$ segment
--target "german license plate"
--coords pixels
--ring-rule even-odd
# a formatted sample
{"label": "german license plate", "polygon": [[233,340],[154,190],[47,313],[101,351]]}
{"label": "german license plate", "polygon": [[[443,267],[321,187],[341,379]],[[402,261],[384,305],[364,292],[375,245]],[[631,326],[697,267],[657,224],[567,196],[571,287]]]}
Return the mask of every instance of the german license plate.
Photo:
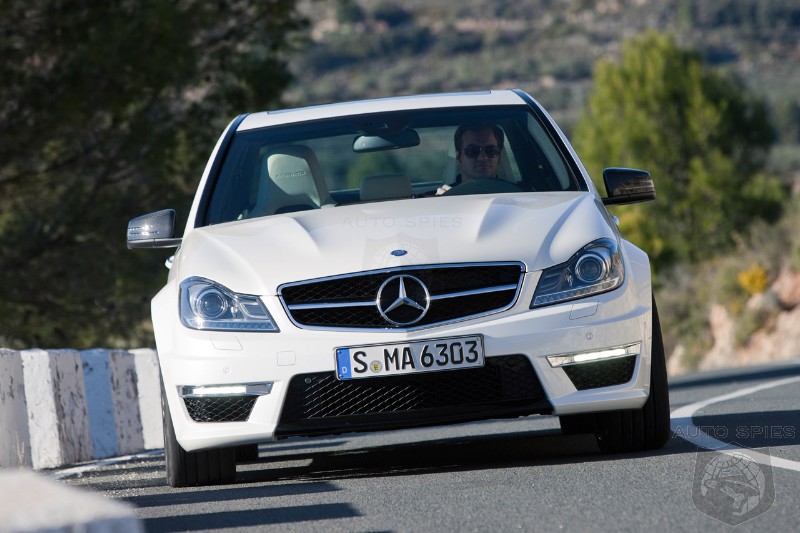
{"label": "german license plate", "polygon": [[336,348],[337,377],[341,380],[375,377],[479,367],[484,365],[483,337],[478,335],[400,343],[364,345]]}

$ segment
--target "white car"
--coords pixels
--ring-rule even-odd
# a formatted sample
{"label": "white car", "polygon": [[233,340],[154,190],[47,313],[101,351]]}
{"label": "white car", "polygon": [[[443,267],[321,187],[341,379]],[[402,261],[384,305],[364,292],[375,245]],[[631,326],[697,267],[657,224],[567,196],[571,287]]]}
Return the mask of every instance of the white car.
{"label": "white car", "polygon": [[218,141],[202,176],[182,238],[174,235],[174,211],[164,210],[129,222],[128,247],[177,247],[166,286],[152,300],[152,317],[162,377],[167,481],[172,487],[234,482],[237,456],[252,456],[257,444],[283,438],[412,427],[541,414],[558,415],[564,432],[594,432],[603,452],[637,451],[663,447],[669,436],[669,408],[664,353],[647,255],[622,237],[606,206],[655,199],[654,183],[646,171],[610,167],[603,172],[608,195],[602,198],[562,131],[534,99],[519,90],[389,98],[242,115],[233,120]]}

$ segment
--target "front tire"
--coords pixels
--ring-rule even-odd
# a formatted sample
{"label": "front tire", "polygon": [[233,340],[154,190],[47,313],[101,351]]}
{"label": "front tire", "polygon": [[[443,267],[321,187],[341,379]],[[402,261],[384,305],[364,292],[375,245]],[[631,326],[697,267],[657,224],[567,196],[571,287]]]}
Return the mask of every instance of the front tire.
{"label": "front tire", "polygon": [[625,410],[597,413],[594,417],[596,439],[601,451],[608,453],[621,453],[660,449],[666,444],[670,436],[670,417],[668,384],[664,348],[659,319],[655,301],[653,298],[652,313],[651,380],[649,397],[642,408],[637,410]]}
{"label": "front tire", "polygon": [[236,448],[224,448],[190,452],[185,451],[177,441],[168,402],[166,400],[163,382],[161,399],[163,423],[165,462],[165,467],[167,484],[172,487],[180,487],[227,484],[235,482],[236,474]]}
{"label": "front tire", "polygon": [[575,415],[565,415],[559,416],[559,420],[562,433],[566,435],[574,435],[594,432],[594,417],[597,415],[589,414],[577,414]]}
{"label": "front tire", "polygon": [[258,461],[259,457],[259,451],[258,444],[250,444],[248,445],[240,445],[235,448],[235,458],[237,463]]}

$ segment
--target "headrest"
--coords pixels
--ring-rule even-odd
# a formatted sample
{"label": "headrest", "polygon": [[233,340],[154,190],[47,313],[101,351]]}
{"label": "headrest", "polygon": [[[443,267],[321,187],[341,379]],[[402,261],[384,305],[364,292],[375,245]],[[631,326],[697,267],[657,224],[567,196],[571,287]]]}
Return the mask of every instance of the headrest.
{"label": "headrest", "polygon": [[299,145],[288,145],[274,151],[267,156],[267,172],[274,185],[286,194],[291,196],[295,195],[306,194],[319,201],[315,174],[318,170],[318,164],[314,152],[307,147]]}
{"label": "headrest", "polygon": [[262,216],[316,208],[333,203],[323,177],[317,157],[312,149],[304,145],[279,145],[272,148],[262,155],[261,176],[255,206],[248,213],[249,217]]}
{"label": "headrest", "polygon": [[395,173],[367,176],[362,179],[360,189],[360,200],[366,201],[397,198],[410,198],[412,195],[412,189],[410,180],[405,174]]}

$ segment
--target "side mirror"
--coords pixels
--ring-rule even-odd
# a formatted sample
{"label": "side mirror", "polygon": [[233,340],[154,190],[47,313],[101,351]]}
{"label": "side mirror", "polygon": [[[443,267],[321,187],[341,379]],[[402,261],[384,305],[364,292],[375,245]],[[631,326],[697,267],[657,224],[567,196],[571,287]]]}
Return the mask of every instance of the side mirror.
{"label": "side mirror", "polygon": [[649,172],[643,170],[624,168],[606,168],[603,172],[603,177],[608,196],[602,199],[604,205],[620,205],[655,200],[656,196],[654,183]]}
{"label": "side mirror", "polygon": [[129,249],[142,248],[167,248],[179,246],[181,242],[181,238],[175,238],[174,233],[175,211],[171,209],[167,209],[132,219],[128,224],[127,235],[127,246]]}

